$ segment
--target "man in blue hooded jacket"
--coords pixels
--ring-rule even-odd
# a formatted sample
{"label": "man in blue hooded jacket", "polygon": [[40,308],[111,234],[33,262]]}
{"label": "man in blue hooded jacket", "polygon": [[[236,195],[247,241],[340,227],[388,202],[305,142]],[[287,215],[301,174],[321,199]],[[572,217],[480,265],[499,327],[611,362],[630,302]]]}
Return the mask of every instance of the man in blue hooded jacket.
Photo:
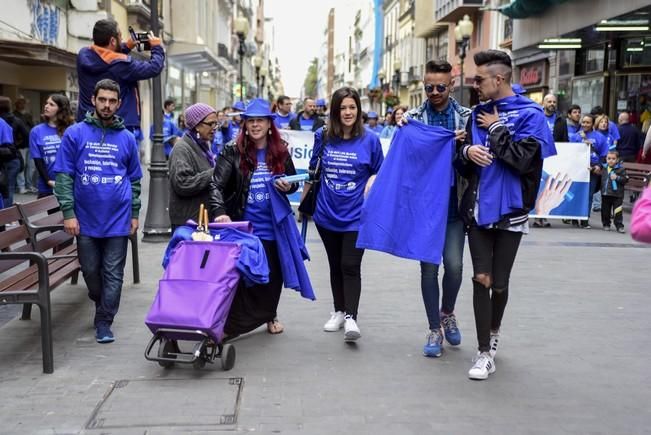
{"label": "man in blue hooded jacket", "polygon": [[116,114],[124,120],[124,126],[135,135],[141,137],[140,127],[141,115],[138,82],[158,76],[164,67],[165,54],[161,39],[150,34],[151,56],[149,60],[143,61],[136,60],[127,54],[135,47],[135,42],[129,39],[126,43],[122,43],[122,35],[116,21],[105,19],[96,22],[93,29],[93,45],[82,48],[79,52],[77,60],[77,70],[79,85],[79,102],[76,122],[84,121],[87,112],[94,110],[91,100],[94,92],[95,84],[102,79],[111,79],[119,84],[121,91],[120,96],[121,104]]}
{"label": "man in blue hooded jacket", "polygon": [[472,112],[471,133],[466,139],[468,145],[461,148],[455,163],[461,175],[467,178],[469,183],[461,202],[461,215],[467,227],[469,247],[473,264],[473,303],[479,350],[476,361],[468,374],[471,379],[483,380],[495,371],[495,360],[501,324],[508,298],[510,276],[522,235],[528,232],[528,214],[535,204],[542,173],[543,158],[556,154],[553,137],[545,119],[543,109],[528,98],[515,94],[511,87],[512,63],[508,54],[498,50],[485,50],[474,55],[477,71],[473,84],[480,100],[488,103],[478,105]]}
{"label": "man in blue hooded jacket", "polygon": [[119,306],[129,235],[136,232],[139,224],[140,198],[142,172],[140,166],[138,148],[133,134],[126,129],[120,117],[115,115],[120,103],[120,89],[117,83],[105,78],[96,84],[92,101],[96,111],[88,113],[84,121],[70,126],[64,133],[53,170],[56,174],[55,193],[63,214],[65,232],[77,237],[80,266],[88,289],[89,298],[95,303],[95,314],[96,342],[101,343],[111,343],[114,339],[111,327]]}

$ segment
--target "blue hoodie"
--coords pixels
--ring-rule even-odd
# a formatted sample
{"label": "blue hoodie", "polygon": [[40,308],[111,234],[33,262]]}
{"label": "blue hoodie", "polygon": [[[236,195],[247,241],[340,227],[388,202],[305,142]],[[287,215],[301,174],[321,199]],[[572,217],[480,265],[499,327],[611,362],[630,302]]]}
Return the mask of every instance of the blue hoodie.
{"label": "blue hoodie", "polygon": [[147,61],[141,61],[135,60],[127,54],[129,50],[124,46],[122,54],[94,45],[80,49],[77,60],[77,69],[79,89],[79,103],[76,122],[80,122],[84,119],[86,112],[94,110],[91,100],[96,83],[103,79],[112,79],[120,85],[120,91],[121,105],[116,114],[123,119],[126,128],[140,127],[140,97],[138,89],[138,81],[145,80],[159,75],[164,67],[165,54],[162,46],[153,46],[151,50],[151,59]]}

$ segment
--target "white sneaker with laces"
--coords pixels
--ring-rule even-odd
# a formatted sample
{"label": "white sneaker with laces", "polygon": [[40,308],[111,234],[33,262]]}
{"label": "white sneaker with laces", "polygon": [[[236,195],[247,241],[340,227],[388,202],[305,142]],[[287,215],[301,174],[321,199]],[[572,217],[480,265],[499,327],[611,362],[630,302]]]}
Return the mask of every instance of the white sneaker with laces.
{"label": "white sneaker with laces", "polygon": [[345,319],[344,313],[340,311],[332,312],[329,320],[325,323],[324,327],[324,331],[331,332],[335,332],[339,330],[343,327]]}
{"label": "white sneaker with laces", "polygon": [[499,342],[500,333],[499,332],[491,332],[490,335],[490,349],[489,353],[492,358],[495,358]]}
{"label": "white sneaker with laces", "polygon": [[344,327],[345,331],[344,336],[344,341],[351,342],[355,341],[361,337],[360,330],[355,320],[349,315],[345,315],[345,322]]}
{"label": "white sneaker with laces", "polygon": [[487,379],[489,375],[495,372],[495,365],[494,361],[489,352],[481,352],[478,356],[473,366],[468,373],[469,378],[475,380],[483,380]]}

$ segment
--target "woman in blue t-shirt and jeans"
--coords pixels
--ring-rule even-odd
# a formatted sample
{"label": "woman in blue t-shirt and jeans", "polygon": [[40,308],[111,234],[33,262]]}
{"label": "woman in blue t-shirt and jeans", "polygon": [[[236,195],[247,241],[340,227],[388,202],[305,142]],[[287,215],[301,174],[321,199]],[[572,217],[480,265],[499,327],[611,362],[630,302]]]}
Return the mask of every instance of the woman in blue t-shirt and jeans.
{"label": "woman in blue t-shirt and jeans", "polygon": [[[266,323],[268,332],[274,335],[283,332],[284,328],[277,318],[277,310],[283,283],[283,278],[279,254],[275,236],[268,182],[275,175],[295,175],[296,171],[288,150],[287,143],[282,140],[273,120],[273,115],[268,102],[262,99],[254,99],[247,105],[246,110],[242,115],[243,123],[239,134],[234,141],[226,144],[217,158],[211,185],[210,202],[210,214],[216,222],[227,222],[243,220],[250,221],[253,227],[253,234],[260,238],[264,247],[270,271],[268,283],[255,285],[247,288],[240,286],[233,302],[225,327],[226,334],[231,335],[246,333]],[[278,178],[274,183],[274,188],[287,195],[297,191],[298,185]]]}
{"label": "woman in blue t-shirt and jeans", "polygon": [[68,127],[74,123],[74,119],[69,100],[66,96],[59,94],[52,94],[47,99],[43,109],[42,118],[44,122],[34,127],[30,132],[29,141],[30,154],[33,159],[39,175],[38,188],[38,198],[52,195],[55,184],[55,176],[53,169],[57,153],[59,149],[64,132]]}
{"label": "woman in blue t-shirt and jeans", "polygon": [[[330,279],[334,302],[334,311],[324,326],[324,331],[335,332],[344,327],[344,341],[355,341],[362,335],[356,322],[361,289],[361,263],[364,250],[356,248],[362,204],[384,159],[379,137],[365,130],[362,119],[360,96],[354,88],[344,87],[334,92],[330,104],[330,117],[326,127],[316,130],[310,168],[314,172],[320,156],[320,189],[317,196],[317,205],[313,218],[327,253],[330,271]],[[304,194],[312,187],[306,183]]]}

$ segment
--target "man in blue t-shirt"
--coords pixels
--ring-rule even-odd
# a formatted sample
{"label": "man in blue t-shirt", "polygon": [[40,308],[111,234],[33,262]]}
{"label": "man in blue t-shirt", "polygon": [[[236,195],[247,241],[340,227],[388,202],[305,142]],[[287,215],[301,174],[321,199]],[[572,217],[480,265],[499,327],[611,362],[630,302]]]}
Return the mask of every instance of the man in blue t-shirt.
{"label": "man in blue t-shirt", "polygon": [[291,112],[292,104],[291,100],[288,96],[282,95],[277,98],[276,104],[276,111],[274,121],[275,124],[278,129],[290,129],[289,125],[292,119],[294,119],[296,115]]}
{"label": "man in blue t-shirt", "polygon": [[[164,150],[166,159],[169,159],[173,146],[181,134],[174,119],[175,101],[171,98],[165,99],[163,110],[163,122],[162,129]],[[152,124],[150,128],[150,134],[149,139],[153,142],[154,125]]]}
{"label": "man in blue t-shirt", "polygon": [[64,219],[64,230],[77,238],[79,260],[90,299],[95,302],[95,315],[96,341],[101,344],[115,341],[111,327],[119,306],[129,236],[137,231],[139,223],[141,181],[142,175],[139,161],[138,148],[133,134],[126,129],[122,120],[116,113],[121,102],[119,85],[111,79],[103,79],[96,84],[92,99],[95,110],[88,113],[84,121],[74,124],[66,130],[56,157],[54,169],[56,175],[55,194],[60,204]]}
{"label": "man in blue t-shirt", "polygon": [[304,108],[295,118],[290,121],[290,129],[294,130],[309,131],[315,132],[321,127],[325,125],[325,121],[316,114],[316,105],[314,99],[308,97],[304,99]]}
{"label": "man in blue t-shirt", "polygon": [[379,136],[383,129],[383,127],[382,126],[378,124],[379,117],[377,113],[373,111],[372,111],[367,114],[368,121],[365,127],[369,131]]}

